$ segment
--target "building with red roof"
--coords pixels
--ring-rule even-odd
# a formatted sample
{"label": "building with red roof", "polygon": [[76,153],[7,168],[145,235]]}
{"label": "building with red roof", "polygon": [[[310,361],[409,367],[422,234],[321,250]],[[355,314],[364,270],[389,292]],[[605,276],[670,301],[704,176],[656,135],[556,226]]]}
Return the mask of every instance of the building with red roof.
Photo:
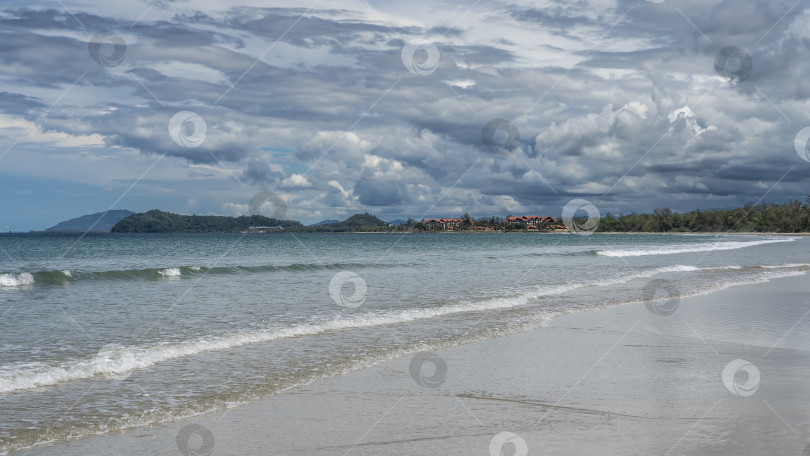
{"label": "building with red roof", "polygon": [[529,226],[535,226],[539,223],[557,223],[557,219],[553,217],[547,216],[538,216],[526,215],[528,216],[515,217],[511,216],[506,218],[506,223],[516,223],[523,224]]}

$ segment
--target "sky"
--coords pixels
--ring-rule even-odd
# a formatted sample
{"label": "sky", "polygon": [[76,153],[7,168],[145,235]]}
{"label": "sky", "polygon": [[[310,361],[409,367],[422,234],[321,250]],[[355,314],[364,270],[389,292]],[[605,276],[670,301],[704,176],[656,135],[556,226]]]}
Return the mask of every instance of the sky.
{"label": "sky", "polygon": [[255,211],[309,223],[370,211],[384,220],[471,216],[556,215],[572,200],[587,201],[603,215],[646,211],[665,206],[677,211],[738,207],[748,202],[782,202],[810,195],[810,58],[810,2],[791,0],[708,0],[368,1],[159,0],[111,2],[98,0],[10,1],[0,5],[0,231],[42,230],[63,220],[108,209],[161,210],[185,214],[248,215],[255,195],[275,195]]}

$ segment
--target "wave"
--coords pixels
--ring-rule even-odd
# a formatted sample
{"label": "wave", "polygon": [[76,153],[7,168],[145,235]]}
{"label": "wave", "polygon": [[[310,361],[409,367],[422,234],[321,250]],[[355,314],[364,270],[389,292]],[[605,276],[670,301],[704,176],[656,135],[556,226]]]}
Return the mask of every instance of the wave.
{"label": "wave", "polygon": [[598,255],[598,251],[593,249],[589,250],[581,250],[558,252],[548,251],[536,252],[525,254],[516,255],[516,257],[524,256],[526,255],[534,257],[545,257],[553,255],[566,257],[573,256],[594,256]]}
{"label": "wave", "polygon": [[157,272],[161,275],[165,277],[180,277],[181,275],[181,271],[179,267],[171,267]]}
{"label": "wave", "polygon": [[8,273],[0,274],[0,287],[23,287],[28,286],[34,283],[34,279],[33,275],[29,273],[24,272],[16,274],[12,273]]}
{"label": "wave", "polygon": [[679,246],[661,247],[653,247],[645,249],[605,250],[600,250],[596,251],[596,255],[611,257],[625,257],[674,254],[715,251],[728,250],[733,250],[760,245],[773,243],[792,242],[796,241],[796,238],[783,238],[755,241],[732,241],[703,243],[687,244]]}
{"label": "wave", "polygon": [[758,267],[765,269],[773,269],[794,268],[798,268],[805,269],[810,267],[810,264],[806,263],[790,263],[792,264],[770,265],[761,265]]}
{"label": "wave", "polygon": [[[115,366],[116,371],[124,372],[147,368],[156,364],[209,351],[220,351],[257,343],[265,343],[294,337],[318,335],[327,332],[401,324],[467,312],[479,312],[512,308],[526,305],[539,298],[559,295],[585,287],[601,287],[627,283],[633,280],[652,277],[661,274],[710,270],[723,268],[700,268],[684,264],[657,268],[600,281],[540,287],[517,295],[487,299],[479,302],[465,302],[434,307],[405,309],[393,312],[377,311],[351,317],[339,317],[319,323],[302,324],[286,328],[247,331],[221,336],[195,339],[146,347],[117,347],[112,351],[116,353]],[[110,351],[109,346],[102,350],[103,356],[68,361],[59,365],[8,365],[0,368],[0,393],[50,386],[69,381],[87,379],[109,373],[109,357]]]}
{"label": "wave", "polygon": [[[16,272],[0,273],[0,287],[20,287],[35,284],[65,284],[85,280],[159,280],[168,278],[191,277],[205,275],[278,272],[284,271],[293,272],[303,272],[317,270],[344,269],[360,269],[372,265],[353,263],[310,264],[297,263],[286,265],[226,266],[209,268],[198,266],[173,266],[158,268],[150,268],[100,271],[84,271],[64,269],[27,272]],[[386,265],[374,266],[385,267]]]}
{"label": "wave", "polygon": [[[207,396],[188,404],[175,404],[159,409],[129,410],[120,420],[103,419],[95,422],[91,420],[79,420],[45,428],[11,441],[16,447],[3,447],[0,442],[0,454],[6,454],[4,450],[17,451],[65,440],[71,440],[96,435],[105,435],[112,431],[118,431],[171,422],[219,410],[226,410],[266,397],[332,377],[346,374],[391,359],[422,351],[434,351],[440,349],[522,332],[544,326],[554,318],[570,313],[588,311],[584,308],[546,311],[535,320],[520,322],[498,331],[466,332],[461,336],[435,341],[417,341],[397,346],[382,346],[378,349],[359,356],[338,357],[326,364],[322,364],[310,369],[302,369],[275,382],[262,382],[261,386],[226,396],[217,394],[216,401]],[[723,283],[711,289],[683,295],[688,296],[706,293],[752,282],[749,280]],[[804,274],[803,272],[791,271],[784,273],[770,272],[752,281],[763,282],[773,278]],[[695,268],[687,266],[672,267],[687,272],[706,269],[743,269],[738,266],[728,266],[713,268]],[[809,265],[771,265],[772,269],[801,267]],[[625,304],[631,301],[609,303],[608,306]],[[640,273],[645,276],[651,274],[653,270]],[[759,268],[746,266],[744,269]]]}
{"label": "wave", "polygon": [[[265,343],[287,338],[317,335],[325,332],[399,324],[456,313],[512,307],[523,304],[528,300],[528,295],[509,298],[498,298],[489,302],[469,305],[460,304],[424,309],[409,309],[390,314],[369,314],[348,318],[338,318],[320,323],[304,324],[282,329],[249,331],[230,335],[184,341],[177,343],[156,345],[151,347],[107,347],[102,349],[103,354],[93,358],[69,361],[56,366],[26,364],[21,366],[8,365],[0,369],[0,393],[50,386],[70,381],[87,379],[111,373],[109,365],[114,364],[114,373],[120,374],[175,359],[211,351],[220,351],[258,343]],[[550,292],[563,293],[565,287]]]}

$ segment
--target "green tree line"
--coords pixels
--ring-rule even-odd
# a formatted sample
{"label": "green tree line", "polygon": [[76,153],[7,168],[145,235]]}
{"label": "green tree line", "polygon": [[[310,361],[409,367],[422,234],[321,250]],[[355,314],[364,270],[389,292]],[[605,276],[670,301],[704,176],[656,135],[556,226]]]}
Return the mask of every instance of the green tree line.
{"label": "green tree line", "polygon": [[[789,233],[810,232],[810,195],[805,202],[791,200],[782,204],[747,204],[742,208],[719,210],[697,210],[681,214],[673,211],[667,207],[659,208],[648,214],[605,214],[599,221],[598,232],[768,232]],[[237,217],[186,215],[173,214],[156,210],[125,217],[112,228],[112,233],[181,233],[271,231],[320,232],[416,232],[429,230],[424,221],[411,218],[402,226],[392,226],[370,213],[356,214],[343,221],[319,226],[305,226],[297,221],[276,219],[257,215]],[[490,227],[499,231],[526,231],[526,225],[506,223],[505,218],[493,217],[475,219],[467,213],[459,217],[462,221],[457,230],[464,231],[476,226]],[[541,231],[550,224],[540,223],[538,227]],[[584,223],[585,219],[575,219],[576,223]]]}
{"label": "green tree line", "polygon": [[[698,210],[680,214],[666,207],[655,209],[652,214],[622,214],[615,216],[609,213],[600,219],[598,232],[764,232],[797,233],[810,231],[810,206],[794,199],[786,203],[780,204],[765,203],[756,205],[749,203],[742,208],[722,210]],[[806,203],[810,203],[809,196]]]}

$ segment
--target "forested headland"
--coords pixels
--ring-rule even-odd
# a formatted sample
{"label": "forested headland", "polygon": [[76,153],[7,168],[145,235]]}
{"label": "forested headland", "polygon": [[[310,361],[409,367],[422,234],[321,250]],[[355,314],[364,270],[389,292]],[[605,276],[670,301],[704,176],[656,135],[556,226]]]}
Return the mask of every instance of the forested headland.
{"label": "forested headland", "polygon": [[[612,214],[608,212],[600,217],[596,232],[698,233],[739,232],[798,233],[810,232],[810,196],[806,203],[794,200],[781,204],[747,204],[743,207],[734,209],[697,210],[684,213],[677,213],[666,207],[656,209],[651,213]],[[239,232],[413,232],[434,231],[422,221],[411,218],[399,225],[388,223],[369,213],[356,214],[342,221],[314,226],[306,226],[297,221],[276,219],[259,215],[235,217],[174,214],[156,210],[125,217],[112,228],[112,233],[216,233]],[[505,222],[506,218],[496,217],[475,218],[465,213],[460,217],[461,223],[452,231],[461,232],[485,228],[497,232],[510,232],[529,231],[527,226]],[[584,224],[586,219],[575,218],[573,223]],[[545,227],[538,223],[537,231],[542,232]]]}

